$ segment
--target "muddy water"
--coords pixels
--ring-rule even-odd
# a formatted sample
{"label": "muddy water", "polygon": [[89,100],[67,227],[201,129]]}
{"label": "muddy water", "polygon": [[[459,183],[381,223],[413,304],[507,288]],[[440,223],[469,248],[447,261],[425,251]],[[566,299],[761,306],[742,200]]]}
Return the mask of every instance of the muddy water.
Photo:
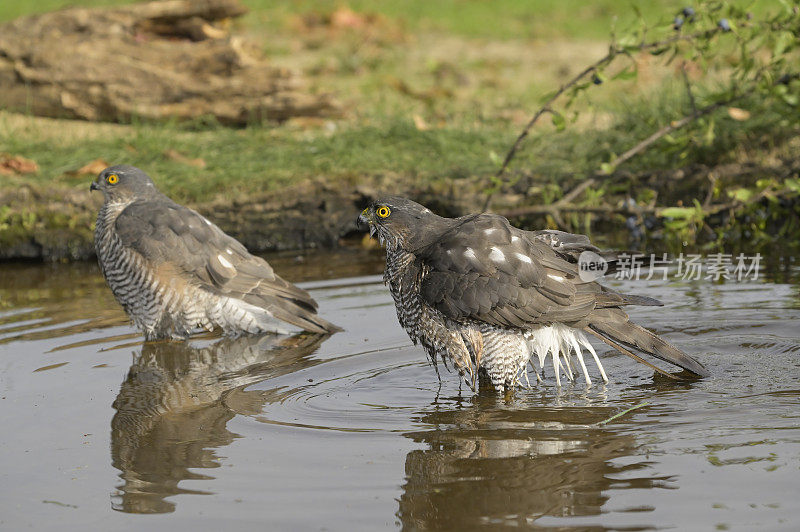
{"label": "muddy water", "polygon": [[[520,527],[572,529],[797,530],[800,470],[800,285],[790,277],[749,283],[613,282],[620,288],[667,300],[668,307],[635,310],[635,319],[654,328],[709,367],[714,377],[685,385],[665,381],[629,359],[604,351],[609,385],[555,387],[552,381],[502,397],[492,392],[472,393],[443,369],[442,382],[397,324],[391,299],[379,278],[380,254],[350,252],[343,255],[283,256],[274,259],[275,268],[309,288],[326,316],[346,330],[331,337],[199,338],[187,343],[142,343],[112,298],[94,265],[0,265],[0,529],[119,530],[163,529],[178,530],[297,530],[456,529]],[[607,423],[601,421],[642,402],[647,404]]]}

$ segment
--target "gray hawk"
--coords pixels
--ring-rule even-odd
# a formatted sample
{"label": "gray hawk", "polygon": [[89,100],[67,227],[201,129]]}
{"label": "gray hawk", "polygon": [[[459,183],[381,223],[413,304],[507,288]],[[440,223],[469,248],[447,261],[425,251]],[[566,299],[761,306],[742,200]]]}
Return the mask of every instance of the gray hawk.
{"label": "gray hawk", "polygon": [[313,333],[329,333],[340,329],[316,315],[317,304],[308,293],[279,277],[265,260],[250,254],[244,246],[197,212],[174,202],[158,191],[150,177],[134,166],[118,165],[103,170],[89,188],[102,191],[104,200],[96,221],[95,249],[102,272],[117,300],[147,338],[184,338],[198,330],[220,328],[229,336],[243,333],[288,332],[287,323]]}
{"label": "gray hawk", "polygon": [[370,233],[377,236],[386,249],[385,278],[395,302],[398,318],[414,343],[421,343],[433,361],[451,362],[462,375],[469,375],[473,388],[478,377],[487,378],[497,390],[517,386],[534,354],[541,370],[550,355],[558,385],[562,369],[572,381],[576,357],[587,384],[592,384],[583,356],[584,351],[592,354],[604,381],[608,380],[598,356],[584,333],[591,333],[625,354],[665,373],[627,349],[633,348],[686,369],[697,376],[709,375],[701,364],[651,332],[630,322],[622,307],[628,305],[662,305],[652,298],[618,293],[592,280],[581,280],[576,262],[581,250],[598,251],[585,236],[556,231],[525,231],[511,226],[507,219],[497,215],[475,214],[453,219],[438,216],[423,206],[402,197],[388,197],[373,203],[359,215],[359,222],[369,225]]}

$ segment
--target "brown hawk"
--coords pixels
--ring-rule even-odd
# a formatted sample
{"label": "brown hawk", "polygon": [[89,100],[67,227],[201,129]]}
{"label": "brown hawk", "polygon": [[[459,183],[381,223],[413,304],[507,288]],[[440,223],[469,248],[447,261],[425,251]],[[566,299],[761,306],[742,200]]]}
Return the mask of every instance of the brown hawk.
{"label": "brown hawk", "polygon": [[104,169],[89,189],[102,191],[105,200],[98,214],[95,232],[95,247],[102,272],[117,300],[147,338],[183,338],[198,330],[220,328],[227,334],[275,332],[288,332],[287,323],[313,333],[329,333],[339,329],[317,315],[317,304],[308,293],[279,277],[265,260],[250,254],[244,246],[197,212],[177,204],[159,192],[148,175],[136,167],[121,165]]}
{"label": "brown hawk", "polygon": [[562,368],[572,381],[575,356],[588,385],[591,381],[583,356],[584,350],[592,355],[605,382],[607,377],[598,357],[584,333],[592,333],[622,352],[657,369],[624,347],[633,348],[681,367],[701,377],[709,374],[701,364],[649,331],[630,322],[622,307],[628,305],[661,305],[652,298],[618,293],[593,281],[581,280],[576,262],[581,250],[598,251],[585,236],[555,231],[525,231],[511,226],[507,219],[497,215],[477,214],[451,219],[438,216],[423,206],[404,198],[388,197],[370,205],[359,217],[386,248],[386,266],[384,276],[395,302],[399,320],[415,344],[420,342],[435,364],[437,359],[452,363],[461,374],[470,376],[473,387],[478,376],[486,377],[497,390],[518,385],[533,354],[542,369],[549,355],[558,384]]}

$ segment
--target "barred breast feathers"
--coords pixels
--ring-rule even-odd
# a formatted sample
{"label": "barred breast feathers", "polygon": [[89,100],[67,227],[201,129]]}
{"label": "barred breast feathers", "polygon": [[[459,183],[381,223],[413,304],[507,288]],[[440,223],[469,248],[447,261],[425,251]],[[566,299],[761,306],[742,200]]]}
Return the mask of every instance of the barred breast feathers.
{"label": "barred breast feathers", "polygon": [[420,296],[420,286],[421,280],[427,272],[428,266],[418,263],[414,255],[394,247],[387,247],[387,258],[384,279],[388,284],[394,300],[399,321],[415,345],[420,342],[428,354],[433,365],[437,365],[437,357],[447,365],[448,361],[452,363],[461,375],[469,375],[474,384],[477,375],[477,358],[471,351],[462,334],[463,327],[449,321],[438,311],[424,302]]}
{"label": "barred breast feathers", "polygon": [[[522,377],[527,381],[526,368],[529,362],[539,380],[549,358],[557,384],[561,385],[561,373],[565,374],[573,382],[579,366],[587,386],[593,384],[584,357],[585,352],[592,356],[604,382],[608,382],[607,375],[592,345],[581,330],[562,324],[553,324],[522,330],[499,327],[478,322],[464,323],[446,319],[419,298],[420,282],[425,273],[425,264],[414,269],[415,255],[392,247],[388,250],[384,278],[395,301],[399,321],[414,342],[421,342],[435,364],[437,357],[445,361],[449,359],[460,372],[470,376],[474,382],[479,367],[484,369],[495,387],[520,385]],[[534,360],[538,362],[538,370],[534,365]]]}
{"label": "barred breast feathers", "polygon": [[119,203],[107,202],[101,209],[98,215],[95,232],[96,251],[102,272],[117,300],[136,325],[144,331],[146,337],[150,338],[158,332],[162,314],[162,306],[158,293],[158,286],[154,282],[153,273],[143,258],[133,251],[125,248],[114,230],[114,223],[121,212],[132,202]]}

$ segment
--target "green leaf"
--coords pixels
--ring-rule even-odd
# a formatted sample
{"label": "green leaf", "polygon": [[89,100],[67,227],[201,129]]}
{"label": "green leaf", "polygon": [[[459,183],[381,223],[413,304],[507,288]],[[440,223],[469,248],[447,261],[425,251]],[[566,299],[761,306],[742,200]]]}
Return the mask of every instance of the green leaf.
{"label": "green leaf", "polygon": [[557,90],[553,90],[546,93],[539,98],[539,103],[543,104],[547,102],[551,99],[557,94]]}
{"label": "green leaf", "polygon": [[793,45],[795,44],[795,38],[792,33],[787,31],[784,31],[777,34],[775,41],[773,45],[773,57],[777,57],[783,55],[784,52]]}
{"label": "green leaf", "polygon": [[758,189],[763,190],[776,185],[775,179],[771,178],[764,178],[756,180],[756,186]]}
{"label": "green leaf", "polygon": [[750,190],[745,188],[739,188],[728,191],[728,196],[733,199],[740,202],[746,202],[752,197],[754,193]]}
{"label": "green leaf", "polygon": [[702,221],[705,217],[705,213],[702,205],[697,198],[693,199],[694,209],[694,220],[698,221]]}
{"label": "green leaf", "polygon": [[566,127],[566,121],[563,115],[558,112],[554,111],[550,114],[552,114],[552,124],[556,127],[557,131],[563,131]]}
{"label": "green leaf", "polygon": [[796,107],[800,101],[797,95],[791,93],[785,92],[787,93],[781,94],[781,98],[782,98],[784,102],[793,107]]}
{"label": "green leaf", "polygon": [[638,49],[638,40],[636,36],[632,34],[627,34],[629,35],[624,35],[618,39],[618,45],[627,50],[632,49]]}
{"label": "green leaf", "polygon": [[704,141],[706,146],[711,146],[714,142],[716,137],[715,128],[715,121],[712,116],[708,121],[707,127],[704,135],[703,136]]}
{"label": "green leaf", "polygon": [[786,188],[795,193],[800,193],[800,178],[793,178],[785,180],[785,184]]}
{"label": "green leaf", "polygon": [[633,68],[629,68],[625,68],[613,76],[611,80],[629,80],[636,79],[638,75],[638,71],[635,67]]}
{"label": "green leaf", "polygon": [[615,165],[609,162],[605,162],[600,165],[600,169],[601,173],[606,174],[612,174],[615,169]]}
{"label": "green leaf", "polygon": [[669,220],[664,222],[664,226],[668,229],[675,231],[685,229],[687,226],[687,221],[678,219],[676,220]]}
{"label": "green leaf", "polygon": [[696,213],[696,209],[692,207],[668,207],[659,212],[662,217],[682,219],[688,219],[693,217]]}

